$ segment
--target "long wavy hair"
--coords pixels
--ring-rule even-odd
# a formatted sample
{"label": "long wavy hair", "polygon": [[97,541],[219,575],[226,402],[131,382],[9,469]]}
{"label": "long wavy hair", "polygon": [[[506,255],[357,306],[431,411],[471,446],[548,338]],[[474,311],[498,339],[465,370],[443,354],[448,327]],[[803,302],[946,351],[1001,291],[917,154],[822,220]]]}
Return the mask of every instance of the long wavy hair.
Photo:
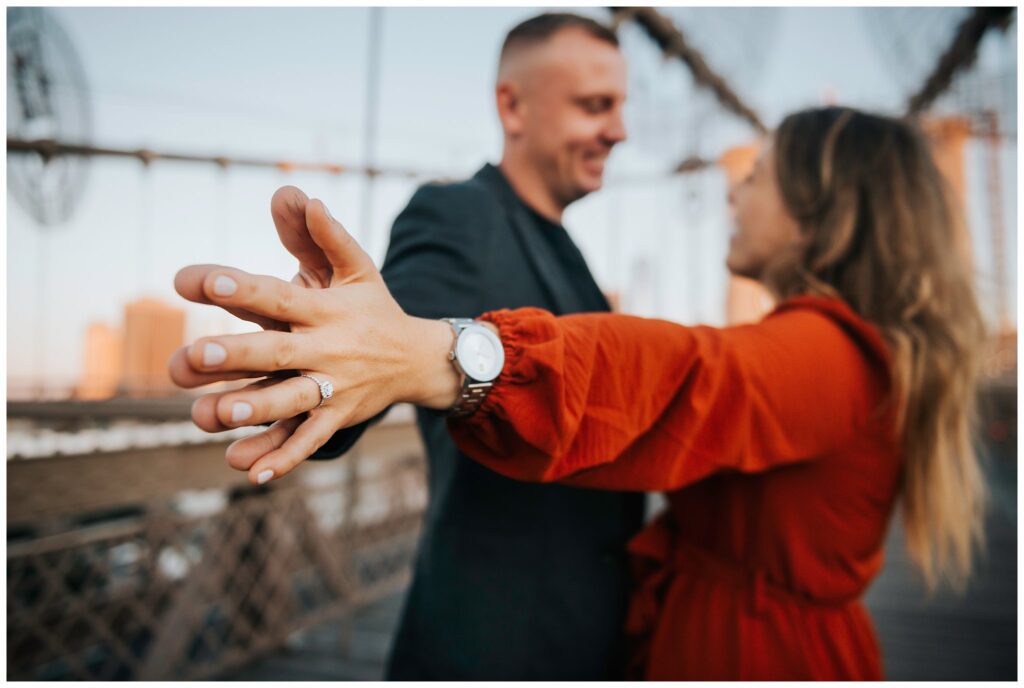
{"label": "long wavy hair", "polygon": [[984,546],[983,525],[986,489],[971,437],[976,418],[976,385],[986,335],[965,251],[966,226],[957,200],[937,167],[925,137],[912,121],[868,114],[848,108],[830,107],[797,112],[787,117],[776,130],[774,140],[777,179],[784,204],[801,228],[805,241],[771,262],[762,280],[778,299],[806,292],[836,296],[880,329],[892,352],[892,408],[905,456],[900,499],[908,549],[930,591],[942,581],[961,591],[970,577],[974,551]]}

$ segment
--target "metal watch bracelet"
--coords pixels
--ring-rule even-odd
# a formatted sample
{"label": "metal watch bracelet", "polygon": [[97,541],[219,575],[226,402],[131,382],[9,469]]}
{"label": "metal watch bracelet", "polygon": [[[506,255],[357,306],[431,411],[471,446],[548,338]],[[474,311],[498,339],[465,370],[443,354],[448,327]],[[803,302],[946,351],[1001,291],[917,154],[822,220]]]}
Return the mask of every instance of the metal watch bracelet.
{"label": "metal watch bracelet", "polygon": [[457,418],[469,416],[477,410],[487,395],[493,385],[493,381],[481,382],[474,380],[459,366],[456,354],[456,348],[460,334],[464,328],[477,322],[471,318],[441,318],[452,326],[453,334],[453,343],[448,355],[450,361],[460,375],[461,381],[460,395],[457,401],[448,411],[448,416]]}

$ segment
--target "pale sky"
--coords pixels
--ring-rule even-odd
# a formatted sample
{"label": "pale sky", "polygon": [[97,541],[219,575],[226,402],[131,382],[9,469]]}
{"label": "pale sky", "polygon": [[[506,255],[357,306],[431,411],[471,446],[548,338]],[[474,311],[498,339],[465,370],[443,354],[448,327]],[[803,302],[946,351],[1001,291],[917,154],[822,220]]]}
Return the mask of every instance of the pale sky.
{"label": "pale sky", "polygon": [[[356,164],[362,163],[369,10],[362,8],[270,9],[256,8],[59,8],[52,10],[79,54],[90,88],[95,145]],[[370,226],[362,227],[362,178],[232,168],[226,174],[211,166],[166,162],[145,171],[134,161],[93,158],[81,203],[68,223],[41,231],[8,192],[8,385],[43,369],[51,380],[73,383],[80,371],[84,328],[93,320],[120,326],[124,303],[144,293],[187,308],[189,341],[204,334],[252,329],[210,308],[187,303],[172,291],[173,274],[187,263],[216,262],[288,279],[295,263],[279,244],[268,212],[271,193],[282,184],[293,184],[322,199],[380,262],[391,222],[415,189],[415,182],[383,178],[376,182]],[[633,89],[626,122],[631,138],[613,153],[606,188],[571,207],[565,220],[603,288],[624,291],[630,311],[688,322],[722,323],[726,278],[723,262],[729,231],[722,178],[716,171],[638,185],[615,181],[638,175],[658,175],[692,152],[709,158],[752,137],[751,129],[694,89],[684,67],[664,60],[642,35],[630,29],[622,34]],[[538,9],[514,8],[385,8],[384,12],[376,163],[466,176],[500,155],[500,132],[491,97],[495,62],[505,31]],[[771,127],[788,111],[822,103],[830,94],[845,104],[896,113],[906,100],[906,74],[896,78],[856,8],[759,10],[675,8],[676,17],[694,40]],[[1016,256],[1016,141],[1003,148],[1004,218],[1011,256]],[[990,267],[986,197],[974,192],[968,202],[981,278]],[[1017,55],[1014,23],[1007,38],[986,39],[980,64],[995,68]],[[968,147],[968,185],[981,190],[986,166],[981,147]],[[763,28],[762,35],[727,32],[729,25]],[[761,45],[756,65],[738,48]],[[1013,308],[1016,312],[1016,259],[1011,261]],[[44,331],[46,342],[34,352],[33,332]],[[574,9],[602,19],[603,10]],[[41,276],[37,269],[40,249],[46,264]],[[950,7],[952,26],[961,11]]]}

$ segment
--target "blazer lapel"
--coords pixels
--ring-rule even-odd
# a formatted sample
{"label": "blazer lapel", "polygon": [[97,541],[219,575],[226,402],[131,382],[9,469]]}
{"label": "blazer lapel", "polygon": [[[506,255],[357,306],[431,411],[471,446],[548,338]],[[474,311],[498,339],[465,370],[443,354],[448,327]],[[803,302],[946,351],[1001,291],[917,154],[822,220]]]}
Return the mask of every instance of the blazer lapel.
{"label": "blazer lapel", "polygon": [[547,294],[557,314],[571,313],[580,310],[566,289],[564,271],[554,260],[551,249],[537,233],[532,219],[500,171],[492,165],[488,164],[476,174],[497,192],[510,219],[510,223],[526,254],[543,289]]}

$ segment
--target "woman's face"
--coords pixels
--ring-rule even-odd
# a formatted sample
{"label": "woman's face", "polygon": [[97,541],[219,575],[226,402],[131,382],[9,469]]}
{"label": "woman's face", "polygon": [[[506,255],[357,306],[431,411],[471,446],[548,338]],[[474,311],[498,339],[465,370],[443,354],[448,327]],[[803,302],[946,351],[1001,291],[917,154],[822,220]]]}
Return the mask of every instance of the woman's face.
{"label": "woman's face", "polygon": [[788,213],[783,203],[776,176],[774,145],[768,144],[758,157],[750,175],[729,190],[728,200],[735,227],[735,231],[731,238],[726,264],[732,274],[759,280],[770,259],[801,238],[798,223]]}

